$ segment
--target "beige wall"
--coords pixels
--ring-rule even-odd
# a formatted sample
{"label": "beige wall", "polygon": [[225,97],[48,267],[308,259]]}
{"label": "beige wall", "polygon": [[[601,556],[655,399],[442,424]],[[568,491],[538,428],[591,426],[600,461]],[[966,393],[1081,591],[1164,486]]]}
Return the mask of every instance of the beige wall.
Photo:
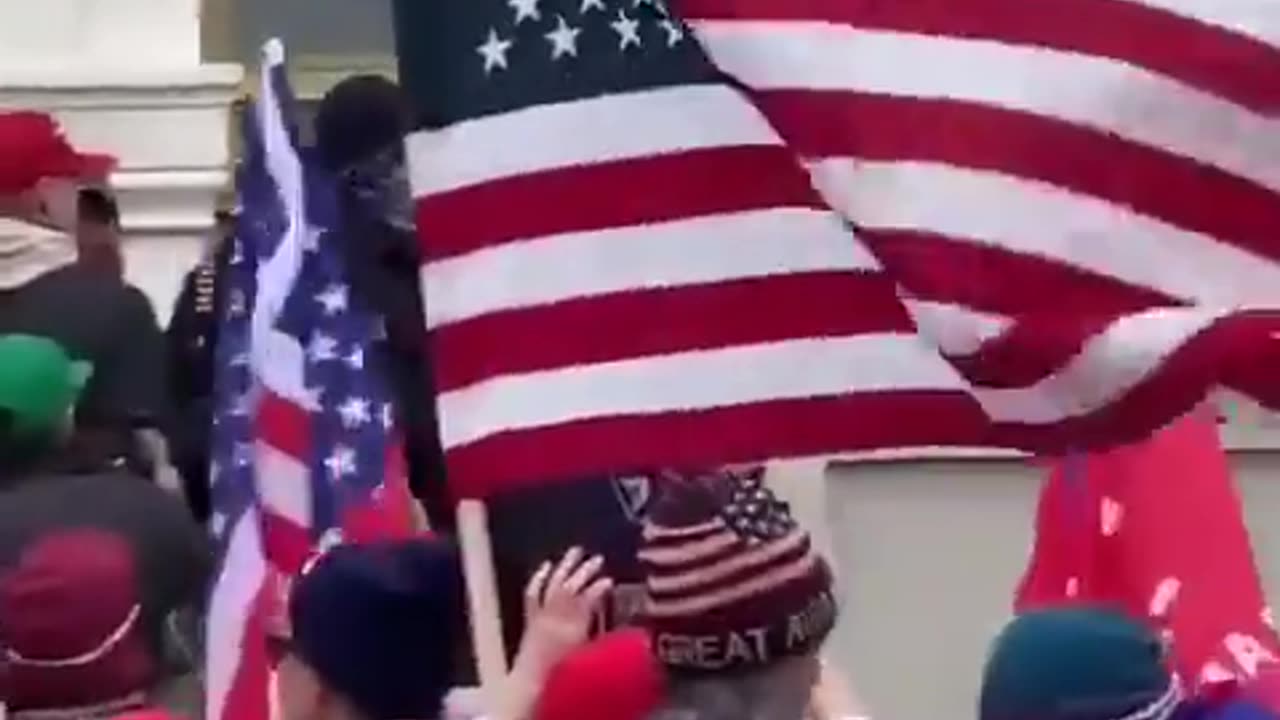
{"label": "beige wall", "polygon": [[[844,613],[832,647],[833,654],[850,672],[877,720],[965,720],[972,718],[978,675],[989,640],[1008,617],[1011,594],[1026,561],[1031,541],[1031,527],[1040,474],[1020,460],[945,460],[834,466],[828,473],[824,500],[815,500],[817,493],[804,493],[825,512],[843,587]],[[1273,519],[1280,504],[1280,453],[1254,452],[1233,455],[1260,569],[1270,597],[1280,597],[1280,524]]]}

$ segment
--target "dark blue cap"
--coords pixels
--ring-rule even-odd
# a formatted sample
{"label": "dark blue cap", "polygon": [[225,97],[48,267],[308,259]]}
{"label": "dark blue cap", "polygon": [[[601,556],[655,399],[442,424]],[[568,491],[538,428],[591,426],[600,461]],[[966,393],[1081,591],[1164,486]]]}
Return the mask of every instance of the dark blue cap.
{"label": "dark blue cap", "polygon": [[322,556],[298,582],[289,601],[293,651],[316,672],[324,683],[372,720],[437,717],[454,678],[457,634],[463,623],[461,610],[462,578],[456,551],[450,543],[434,539],[410,540],[339,546]]}

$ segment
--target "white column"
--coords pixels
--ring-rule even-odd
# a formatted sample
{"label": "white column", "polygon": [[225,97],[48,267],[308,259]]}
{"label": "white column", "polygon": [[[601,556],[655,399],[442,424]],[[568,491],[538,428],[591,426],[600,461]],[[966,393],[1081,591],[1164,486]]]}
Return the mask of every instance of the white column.
{"label": "white column", "polygon": [[240,66],[201,63],[199,0],[0,0],[0,108],[29,107],[55,112],[77,146],[116,154],[122,164],[113,181],[120,197],[127,236],[125,247],[129,278],[151,296],[162,319],[166,319],[183,275],[200,257],[203,238],[211,226],[216,194],[226,184],[230,159],[228,116],[242,76]]}

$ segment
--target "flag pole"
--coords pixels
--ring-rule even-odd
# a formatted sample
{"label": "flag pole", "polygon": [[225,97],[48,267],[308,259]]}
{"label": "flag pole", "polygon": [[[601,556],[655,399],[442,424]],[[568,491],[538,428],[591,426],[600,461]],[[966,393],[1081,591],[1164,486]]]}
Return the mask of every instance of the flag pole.
{"label": "flag pole", "polygon": [[493,560],[492,543],[487,521],[487,509],[483,502],[475,500],[461,500],[457,508],[458,535],[468,598],[470,628],[482,698],[486,711],[491,713],[497,708],[507,673],[506,660],[498,601],[496,573]]}

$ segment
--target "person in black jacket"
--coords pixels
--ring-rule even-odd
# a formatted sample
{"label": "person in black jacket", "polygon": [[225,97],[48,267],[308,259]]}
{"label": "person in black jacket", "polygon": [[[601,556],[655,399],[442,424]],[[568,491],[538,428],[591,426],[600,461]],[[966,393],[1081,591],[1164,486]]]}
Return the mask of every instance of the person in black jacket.
{"label": "person in black jacket", "polygon": [[0,229],[0,304],[0,334],[22,333],[53,338],[77,359],[91,362],[96,369],[76,410],[76,443],[93,446],[95,452],[136,473],[162,481],[169,479],[167,449],[156,431],[168,421],[168,395],[164,375],[164,339],[149,299],[140,290],[97,268],[79,264],[74,239],[66,235],[44,232],[29,226],[19,226],[10,236]]}
{"label": "person in black jacket", "polygon": [[393,392],[397,424],[404,434],[410,487],[424,507],[433,529],[448,532],[453,526],[452,508],[445,484],[445,471],[435,411],[435,396],[420,282],[420,256],[403,142],[412,125],[410,106],[398,86],[383,77],[364,75],[342,80],[322,100],[315,119],[316,149],[321,163],[340,180],[340,226],[338,234],[344,250],[351,298],[382,319],[386,334],[374,353],[390,381]]}
{"label": "person in black jacket", "polygon": [[209,482],[211,432],[213,419],[214,351],[217,341],[224,286],[218,281],[228,261],[231,245],[228,239],[234,231],[234,218],[231,213],[220,211],[216,216],[216,223],[207,256],[186,275],[166,332],[169,390],[175,406],[168,434],[174,465],[181,477],[187,501],[195,517],[202,523],[207,522],[211,513]]}

